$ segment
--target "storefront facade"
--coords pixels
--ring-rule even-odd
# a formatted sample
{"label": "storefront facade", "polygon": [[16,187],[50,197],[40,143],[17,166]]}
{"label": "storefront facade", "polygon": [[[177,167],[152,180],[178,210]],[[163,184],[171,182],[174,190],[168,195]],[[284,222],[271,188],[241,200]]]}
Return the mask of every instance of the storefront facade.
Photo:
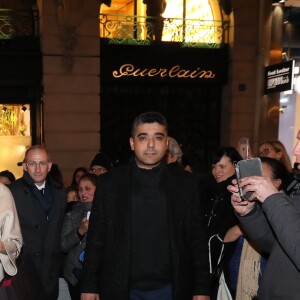
{"label": "storefront facade", "polygon": [[[223,7],[218,9],[231,8],[228,12],[230,24],[227,53],[222,61],[214,60],[218,66],[215,72],[222,70],[226,75],[222,74],[222,80],[214,83],[177,80],[173,70],[167,83],[150,81],[146,82],[142,76],[129,76],[129,81],[108,78],[105,70],[106,54],[99,41],[99,2],[94,0],[57,2],[53,1],[38,1],[35,7],[39,13],[39,34],[42,74],[35,92],[38,98],[33,101],[39,105],[31,117],[35,125],[31,125],[32,143],[39,142],[44,143],[51,153],[53,161],[58,164],[63,172],[67,186],[74,169],[79,166],[88,166],[91,159],[99,149],[114,151],[108,145],[111,141],[109,135],[111,128],[106,128],[112,116],[116,119],[122,117],[121,109],[128,113],[128,118],[141,111],[153,108],[147,104],[152,102],[167,115],[171,123],[178,126],[171,134],[183,137],[185,133],[192,130],[188,127],[182,132],[180,124],[191,124],[191,119],[183,119],[180,98],[191,92],[190,100],[196,97],[197,101],[186,100],[185,106],[188,107],[193,121],[192,128],[199,127],[197,134],[213,135],[212,144],[202,147],[206,161],[210,151],[219,144],[235,146],[240,137],[250,137],[254,148],[261,141],[267,138],[276,138],[278,134],[278,121],[274,123],[274,115],[271,121],[268,114],[270,100],[263,96],[264,69],[270,62],[270,50],[272,46],[272,2],[258,0],[245,3],[238,1],[222,1]],[[142,69],[174,69],[180,74],[195,76],[200,69],[209,70],[209,66],[203,66],[202,62],[208,62],[198,49],[198,59],[192,58],[191,52],[182,57],[184,62],[189,64],[177,69],[176,57],[167,60],[168,66],[150,65],[144,60],[142,65],[131,67]],[[136,98],[134,104],[126,104],[125,97],[119,91],[126,87],[124,93]],[[204,130],[202,125],[212,120],[213,131],[208,134],[209,126]],[[127,61],[119,61],[119,65],[113,68],[121,75],[120,66]],[[187,139],[195,141],[195,145],[204,142],[192,136]],[[19,104],[29,104],[29,97],[25,97]],[[197,117],[202,112],[203,121],[200,126]],[[280,95],[275,95],[271,100],[278,103]],[[118,86],[118,103],[114,103],[116,90]],[[122,146],[118,151],[122,153],[126,143],[122,141]],[[142,101],[148,92],[150,100]],[[0,103],[7,104],[6,98],[1,98]],[[113,132],[114,138],[117,144],[118,136]],[[123,160],[116,155],[112,154],[113,158]],[[191,102],[197,109],[191,109]],[[133,88],[128,89],[128,81]],[[4,160],[14,160],[5,156]],[[5,80],[0,84],[6,86]],[[151,76],[156,72],[150,71]],[[113,115],[113,111],[120,112]],[[210,103],[207,98],[213,99]],[[184,115],[189,114],[188,109]],[[169,101],[175,99],[174,103]]]}

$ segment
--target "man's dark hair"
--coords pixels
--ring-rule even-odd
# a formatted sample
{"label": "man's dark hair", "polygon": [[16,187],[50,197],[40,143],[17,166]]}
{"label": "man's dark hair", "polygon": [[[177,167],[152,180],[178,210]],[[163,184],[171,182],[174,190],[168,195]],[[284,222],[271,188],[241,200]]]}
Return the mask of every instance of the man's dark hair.
{"label": "man's dark hair", "polygon": [[151,124],[152,123],[157,123],[163,126],[165,126],[167,133],[168,131],[168,124],[166,119],[161,113],[157,112],[145,112],[136,117],[133,122],[132,125],[131,133],[132,137],[135,135],[136,129],[139,125],[147,123]]}
{"label": "man's dark hair", "polygon": [[0,172],[0,176],[5,177],[11,182],[15,181],[15,177],[13,173],[8,170],[5,170]]}

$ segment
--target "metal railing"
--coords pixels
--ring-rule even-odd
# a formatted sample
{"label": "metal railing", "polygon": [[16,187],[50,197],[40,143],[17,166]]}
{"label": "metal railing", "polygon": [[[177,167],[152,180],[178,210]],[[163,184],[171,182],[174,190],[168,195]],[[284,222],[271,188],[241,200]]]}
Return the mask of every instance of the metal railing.
{"label": "metal railing", "polygon": [[157,40],[156,36],[162,36],[159,41],[181,42],[186,46],[192,46],[216,48],[229,42],[229,21],[204,20],[169,18],[159,18],[140,16],[135,16],[111,14],[100,14],[100,37],[109,39],[109,43],[122,44],[151,45],[153,41]]}
{"label": "metal railing", "polygon": [[38,36],[39,32],[38,31],[38,10],[24,10],[4,9],[0,9],[0,39],[10,39],[20,37]]}

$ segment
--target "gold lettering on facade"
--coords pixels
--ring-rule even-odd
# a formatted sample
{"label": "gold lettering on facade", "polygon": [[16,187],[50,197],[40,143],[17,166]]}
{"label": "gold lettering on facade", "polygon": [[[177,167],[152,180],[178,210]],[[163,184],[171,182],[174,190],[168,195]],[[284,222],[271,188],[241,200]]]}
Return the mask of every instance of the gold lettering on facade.
{"label": "gold lettering on facade", "polygon": [[178,65],[173,67],[172,67],[170,71],[169,72],[169,77],[173,78],[176,77],[176,73],[180,68]]}
{"label": "gold lettering on facade", "polygon": [[160,77],[181,78],[191,78],[189,79],[200,78],[212,79],[217,75],[211,70],[201,70],[198,66],[198,68],[193,70],[181,68],[178,64],[169,69],[163,68],[158,69],[154,68],[150,69],[145,68],[145,69],[136,68],[133,64],[125,64],[120,66],[119,70],[113,70],[112,74],[114,78],[129,77],[129,76],[138,77],[156,77],[156,76]]}
{"label": "gold lettering on facade", "polygon": [[[192,78],[196,78],[201,74],[202,74],[199,67],[198,69],[197,67],[197,69],[191,72],[190,77]],[[210,71],[204,71],[207,72],[212,72]]]}
{"label": "gold lettering on facade", "polygon": [[149,77],[153,77],[159,74],[159,71],[156,69],[151,69],[150,71],[149,69],[148,75]]}
{"label": "gold lettering on facade", "polygon": [[160,69],[161,73],[160,71],[160,77],[164,77],[168,76],[168,70],[166,69]]}

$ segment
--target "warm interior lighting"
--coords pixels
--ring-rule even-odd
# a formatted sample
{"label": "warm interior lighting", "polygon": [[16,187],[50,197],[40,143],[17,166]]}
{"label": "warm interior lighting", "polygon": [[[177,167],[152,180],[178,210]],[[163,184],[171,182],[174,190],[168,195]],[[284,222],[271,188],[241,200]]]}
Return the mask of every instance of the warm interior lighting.
{"label": "warm interior lighting", "polygon": [[278,63],[278,62],[282,61],[282,50],[280,49],[274,49],[270,50],[270,64]]}
{"label": "warm interior lighting", "polygon": [[[23,160],[25,151],[32,143],[31,133],[30,108],[30,103],[23,103],[21,104],[15,104],[4,103],[0,104],[0,170],[11,170],[17,179],[23,175],[23,168],[17,167],[17,162],[21,162]],[[26,111],[21,110],[25,106]]]}
{"label": "warm interior lighting", "polygon": [[[170,18],[170,19],[174,18],[173,23],[173,27],[168,28],[164,28],[162,40],[165,41],[169,41],[173,39],[174,33],[174,29],[176,28],[177,35],[176,37],[177,41],[182,41],[183,39],[187,42],[193,42],[197,41],[204,42],[212,42],[212,36],[214,36],[214,26],[216,26],[213,21],[214,19],[211,6],[209,0],[204,0],[200,1],[190,0],[185,1],[181,0],[167,0],[167,4],[166,9],[162,16],[167,19]],[[183,32],[183,28],[194,28],[193,25],[196,20],[201,20],[202,22],[201,27],[196,31],[186,30],[188,31]],[[183,26],[183,19],[185,19],[185,23]]]}

